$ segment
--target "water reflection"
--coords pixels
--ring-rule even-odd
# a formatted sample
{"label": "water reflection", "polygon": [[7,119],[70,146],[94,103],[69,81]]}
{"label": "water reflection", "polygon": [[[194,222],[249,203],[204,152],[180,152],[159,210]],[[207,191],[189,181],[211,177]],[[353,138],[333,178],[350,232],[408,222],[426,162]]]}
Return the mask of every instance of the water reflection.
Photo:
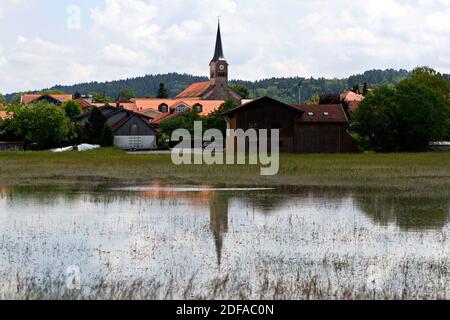
{"label": "water reflection", "polygon": [[[209,222],[203,218],[198,220],[210,235],[209,239],[213,239],[217,266],[220,268],[224,262],[224,251],[235,250],[236,239],[231,240],[228,249],[225,245],[230,228],[234,231],[233,237],[244,237],[243,228],[257,228],[257,218],[242,218],[248,212],[255,213],[262,219],[270,219],[269,228],[277,224],[287,229],[292,228],[289,224],[292,217],[306,224],[297,228],[311,227],[315,235],[315,227],[325,233],[332,228],[329,224],[340,225],[340,232],[347,232],[349,238],[353,237],[352,231],[356,224],[370,228],[395,226],[402,232],[438,231],[446,227],[450,220],[450,200],[443,198],[426,199],[422,198],[410,198],[361,193],[340,188],[288,188],[268,189],[216,188],[206,185],[192,187],[188,186],[168,187],[157,183],[141,187],[113,189],[106,186],[94,189],[39,187],[8,187],[0,188],[0,198],[7,202],[5,207],[0,202],[0,220],[3,209],[8,214],[21,212],[21,206],[31,207],[36,212],[43,212],[50,207],[57,207],[60,214],[64,214],[69,208],[82,205],[89,209],[89,204],[104,204],[104,210],[106,214],[109,206],[115,207],[122,206],[131,211],[149,207],[148,215],[169,210],[172,206],[188,208],[186,214],[209,211]],[[154,216],[170,225],[172,221],[158,213]],[[104,223],[100,218],[93,217],[97,227]],[[189,228],[198,227],[182,221],[189,233]],[[76,221],[89,228],[89,221]],[[237,224],[233,226],[230,221],[230,213]],[[275,236],[269,231],[263,230],[270,237]],[[303,237],[299,234],[285,237]],[[3,216],[4,221],[8,222],[9,217]],[[118,230],[103,231],[113,233]]]}
{"label": "water reflection", "polygon": [[408,231],[431,230],[441,229],[449,223],[450,215],[450,203],[449,199],[443,198],[436,198],[432,199],[411,197],[375,196],[368,197],[366,196],[355,196],[355,202],[359,209],[374,222],[380,225],[385,226],[393,224],[397,225],[401,230]]}

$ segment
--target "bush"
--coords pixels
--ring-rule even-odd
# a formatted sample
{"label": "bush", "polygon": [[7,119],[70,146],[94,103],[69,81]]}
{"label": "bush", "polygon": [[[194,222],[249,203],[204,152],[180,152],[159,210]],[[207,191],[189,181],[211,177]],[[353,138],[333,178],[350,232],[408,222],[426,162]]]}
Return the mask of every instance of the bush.
{"label": "bush", "polygon": [[105,123],[103,127],[101,137],[101,141],[100,145],[103,147],[109,147],[113,146],[114,142],[114,136],[113,131],[110,125],[106,123]]}
{"label": "bush", "polygon": [[81,114],[82,110],[80,104],[76,101],[72,100],[68,100],[62,104],[62,106],[68,118],[73,119],[77,116]]}
{"label": "bush", "polygon": [[359,105],[357,111],[353,114],[351,127],[353,131],[366,141],[371,149],[378,152],[389,152],[424,151],[428,149],[429,142],[445,139],[448,132],[448,125],[450,117],[450,111],[444,97],[440,92],[414,80],[404,80],[394,87],[388,86],[381,86],[368,95]]}
{"label": "bush", "polygon": [[64,111],[61,107],[56,107],[46,102],[36,102],[38,103],[28,105],[18,106],[14,108],[14,118],[9,122],[11,132],[13,132],[15,139],[25,141],[30,148],[36,150],[40,150],[63,146],[69,142],[68,137],[73,125],[67,117]]}
{"label": "bush", "polygon": [[101,145],[102,141],[102,137],[103,129],[107,120],[99,108],[93,108],[90,115],[87,123],[84,129],[84,138],[88,143]]}

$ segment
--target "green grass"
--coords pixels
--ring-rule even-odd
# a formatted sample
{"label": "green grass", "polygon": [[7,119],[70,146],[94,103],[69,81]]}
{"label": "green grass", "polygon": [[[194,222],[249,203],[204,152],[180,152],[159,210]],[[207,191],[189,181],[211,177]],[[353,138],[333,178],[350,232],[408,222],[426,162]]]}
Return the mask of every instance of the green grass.
{"label": "green grass", "polygon": [[190,183],[236,185],[306,186],[356,188],[360,190],[399,192],[441,197],[450,195],[450,153],[379,154],[341,154],[335,155],[327,154],[321,155],[282,154],[279,175],[266,177],[260,175],[260,167],[252,165],[189,165],[176,166],[172,164],[169,154],[161,155],[130,154],[114,149],[100,149],[83,153],[73,152],[58,154],[47,152],[12,152],[0,153],[0,185],[38,185],[47,184],[96,185],[107,183],[118,183],[129,184],[159,181],[163,183]]}

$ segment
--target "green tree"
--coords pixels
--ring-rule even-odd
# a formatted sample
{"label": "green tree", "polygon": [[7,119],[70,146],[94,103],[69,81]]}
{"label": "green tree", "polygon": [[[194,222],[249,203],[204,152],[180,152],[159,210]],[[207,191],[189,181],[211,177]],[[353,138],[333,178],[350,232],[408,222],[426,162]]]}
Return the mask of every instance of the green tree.
{"label": "green tree", "polygon": [[173,131],[177,129],[186,129],[192,134],[194,134],[194,121],[200,121],[201,119],[200,115],[194,110],[191,110],[174,118],[161,122],[161,133],[165,134],[166,136],[171,137]]}
{"label": "green tree", "polygon": [[94,93],[92,94],[93,98],[93,102],[96,103],[108,103],[112,101],[106,94],[102,93]]}
{"label": "green tree", "polygon": [[63,108],[57,108],[53,105],[45,102],[39,102],[14,108],[14,116],[11,121],[11,125],[16,139],[25,141],[30,149],[39,150],[62,146],[68,142],[68,133],[70,132],[72,124],[65,114]]}
{"label": "green tree", "polygon": [[164,83],[160,83],[159,86],[157,97],[157,98],[162,99],[167,99],[169,96],[168,91]]}
{"label": "green tree", "polygon": [[114,142],[114,135],[113,131],[111,127],[108,123],[105,123],[102,130],[101,141],[100,145],[104,147],[109,147],[113,146]]}
{"label": "green tree", "polygon": [[12,97],[10,103],[11,101],[11,104],[15,105],[19,105],[21,101],[21,97],[23,93],[18,93],[16,94]]}
{"label": "green tree", "polygon": [[425,85],[441,93],[450,104],[450,85],[448,81],[439,73],[433,69],[426,67],[418,67],[413,70],[411,78],[412,81]]}
{"label": "green tree", "polygon": [[397,92],[397,107],[396,122],[399,141],[400,151],[423,151],[428,148],[429,142],[436,141],[442,141],[446,137],[450,115],[450,111],[443,96],[437,91],[422,83],[412,80],[403,80],[396,86]]}
{"label": "green tree", "polygon": [[81,104],[74,100],[67,100],[69,101],[65,101],[62,105],[62,109],[63,108],[68,118],[73,119],[77,116],[81,114],[82,110],[80,105]]}
{"label": "green tree", "polygon": [[313,96],[307,101],[306,100],[306,104],[311,105],[318,105],[320,102],[320,96],[317,94]]}
{"label": "green tree", "polygon": [[4,104],[6,102],[4,97],[0,92],[0,104]]}
{"label": "green tree", "polygon": [[106,117],[103,115],[102,111],[98,108],[93,108],[87,122],[85,126],[85,133],[84,135],[88,142],[94,144],[101,144],[102,138],[103,129],[105,125],[106,121]]}
{"label": "green tree", "polygon": [[240,95],[242,99],[250,99],[250,94],[249,90],[246,86],[239,84],[234,84],[236,85],[231,85],[231,89],[233,90]]}
{"label": "green tree", "polygon": [[66,93],[62,90],[54,89],[45,89],[47,90],[43,90],[39,92],[39,94],[43,95],[47,94],[45,95],[60,94],[64,94]]}
{"label": "green tree", "polygon": [[365,97],[369,92],[368,84],[366,81],[363,86],[363,93],[362,93]]}
{"label": "green tree", "polygon": [[396,148],[396,140],[395,115],[396,103],[395,99],[396,91],[394,87],[388,86],[381,86],[375,89],[373,93],[368,95],[365,100],[359,104],[358,108],[352,117],[352,130],[356,132],[362,139],[367,139],[369,148],[375,151],[381,152],[386,151],[394,151]]}
{"label": "green tree", "polygon": [[134,94],[133,90],[126,88],[121,90],[120,90],[119,94],[117,98],[117,100],[129,100],[133,98],[135,98],[135,94]]}
{"label": "green tree", "polygon": [[352,130],[360,136],[362,140],[366,140],[371,149],[380,152],[388,152],[423,151],[427,149],[429,142],[443,139],[445,136],[450,114],[444,98],[440,93],[419,82],[411,80],[403,80],[394,87],[386,86],[380,86],[367,95],[366,99],[361,102],[358,109],[352,117]]}
{"label": "green tree", "polygon": [[81,98],[81,93],[78,91],[76,91],[73,95],[73,99],[76,99],[74,100]]}

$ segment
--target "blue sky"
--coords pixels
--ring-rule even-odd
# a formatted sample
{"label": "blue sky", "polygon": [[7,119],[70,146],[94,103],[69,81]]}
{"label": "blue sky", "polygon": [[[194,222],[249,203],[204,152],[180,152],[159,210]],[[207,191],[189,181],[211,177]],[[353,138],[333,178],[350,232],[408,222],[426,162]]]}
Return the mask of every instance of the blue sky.
{"label": "blue sky", "polygon": [[[213,52],[217,16],[221,15],[225,55],[230,63],[231,78],[254,80],[271,76],[342,77],[376,68],[412,68],[418,65],[429,65],[443,72],[450,72],[450,0],[382,0],[362,2],[351,0],[244,0],[90,0],[0,0],[0,93],[44,88],[57,84],[70,84],[79,82],[112,80],[154,73],[185,72],[200,75],[208,75],[208,64]],[[82,23],[74,29],[72,21],[77,21],[78,15],[68,11],[74,4]]]}

